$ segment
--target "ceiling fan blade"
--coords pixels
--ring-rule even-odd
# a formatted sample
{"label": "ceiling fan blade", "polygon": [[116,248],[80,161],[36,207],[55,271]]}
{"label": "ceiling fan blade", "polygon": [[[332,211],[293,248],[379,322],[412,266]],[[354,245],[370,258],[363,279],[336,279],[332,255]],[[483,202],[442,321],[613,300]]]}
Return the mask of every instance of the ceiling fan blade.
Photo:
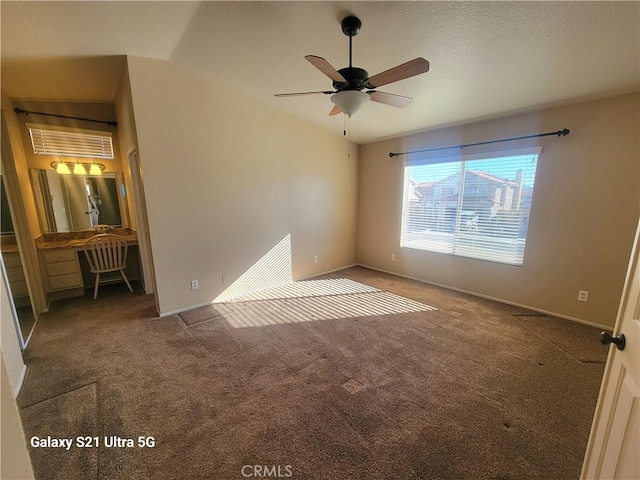
{"label": "ceiling fan blade", "polygon": [[278,97],[297,96],[313,95],[320,94],[331,94],[336,93],[333,91],[315,91],[311,92],[303,92],[289,93],[275,94],[274,96]]}
{"label": "ceiling fan blade", "polygon": [[336,104],[331,111],[330,110],[329,116],[333,116],[338,114],[341,113],[342,113],[338,105]]}
{"label": "ceiling fan blade", "polygon": [[347,80],[326,60],[324,58],[312,55],[308,55],[304,57],[313,65],[328,77],[334,81],[340,83],[347,83]]}
{"label": "ceiling fan blade", "polygon": [[370,92],[366,92],[369,94],[372,101],[388,105],[399,108],[403,108],[407,106],[412,102],[412,98],[404,96],[383,92],[375,91]]}
{"label": "ceiling fan blade", "polygon": [[423,58],[419,57],[415,59],[370,77],[367,81],[369,88],[375,88],[395,82],[421,74],[426,73],[429,69],[429,62]]}

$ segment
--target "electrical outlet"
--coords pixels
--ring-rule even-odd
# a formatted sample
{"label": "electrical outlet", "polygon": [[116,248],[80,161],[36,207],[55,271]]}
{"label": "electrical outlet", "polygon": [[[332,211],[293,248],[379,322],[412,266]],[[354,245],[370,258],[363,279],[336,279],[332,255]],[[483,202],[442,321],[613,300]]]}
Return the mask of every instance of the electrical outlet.
{"label": "electrical outlet", "polygon": [[395,263],[396,259],[396,254],[394,253],[392,254],[391,255],[391,261],[394,261]]}
{"label": "electrical outlet", "polygon": [[192,280],[191,283],[191,289],[194,290],[198,289],[199,287],[199,285],[198,280]]}
{"label": "electrical outlet", "polygon": [[313,259],[314,263],[318,263],[318,257],[317,255],[313,257]]}
{"label": "electrical outlet", "polygon": [[578,294],[578,300],[584,302],[588,302],[589,294],[589,292],[588,291],[580,290]]}
{"label": "electrical outlet", "polygon": [[221,278],[222,282],[222,283],[226,283],[228,278],[226,274],[222,274]]}

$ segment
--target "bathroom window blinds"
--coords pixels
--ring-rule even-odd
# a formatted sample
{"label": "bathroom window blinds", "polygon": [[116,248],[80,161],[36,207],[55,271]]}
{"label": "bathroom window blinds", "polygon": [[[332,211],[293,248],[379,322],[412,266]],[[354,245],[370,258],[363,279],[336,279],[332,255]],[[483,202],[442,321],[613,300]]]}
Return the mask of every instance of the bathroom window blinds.
{"label": "bathroom window blinds", "polygon": [[59,128],[44,128],[39,126],[27,124],[33,148],[34,154],[39,155],[44,155],[91,158],[102,159],[113,159],[114,156],[111,132],[101,131],[79,130],[70,130]]}
{"label": "bathroom window blinds", "polygon": [[405,166],[405,175],[401,246],[522,266],[527,237],[539,148],[524,152],[520,151],[506,155],[493,153],[490,158],[485,154],[482,159],[466,156],[462,159],[444,162],[432,161],[422,164],[413,163]]}

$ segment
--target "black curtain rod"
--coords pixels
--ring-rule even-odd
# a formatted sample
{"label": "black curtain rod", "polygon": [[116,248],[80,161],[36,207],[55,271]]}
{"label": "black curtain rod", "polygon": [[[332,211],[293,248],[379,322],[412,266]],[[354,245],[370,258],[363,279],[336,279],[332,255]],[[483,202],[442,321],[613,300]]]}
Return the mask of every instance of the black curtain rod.
{"label": "black curtain rod", "polygon": [[553,132],[516,137],[509,138],[475,143],[465,144],[443,147],[421,150],[412,151],[396,153],[392,152],[389,153],[389,157],[393,158],[394,157],[404,155],[409,155],[419,153],[423,153],[458,148],[462,148],[481,145],[505,142],[525,139],[539,137],[555,135],[559,137],[568,135],[571,131],[565,128],[565,129]]}
{"label": "black curtain rod", "polygon": [[106,124],[110,126],[117,126],[117,121],[107,121],[91,119],[87,118],[70,116],[55,114],[40,112],[33,111],[29,111],[18,108],[14,108],[14,112],[18,114],[26,114],[24,115],[34,114],[46,116],[50,116],[60,118],[64,118],[71,119],[80,120],[97,123],[101,123]]}

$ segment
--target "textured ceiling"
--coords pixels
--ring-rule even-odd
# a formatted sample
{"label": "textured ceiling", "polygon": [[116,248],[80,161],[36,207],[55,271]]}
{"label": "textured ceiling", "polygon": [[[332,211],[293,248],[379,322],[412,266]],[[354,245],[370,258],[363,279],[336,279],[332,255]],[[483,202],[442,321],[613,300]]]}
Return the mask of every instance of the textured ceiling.
{"label": "textured ceiling", "polygon": [[395,135],[559,103],[638,91],[640,80],[640,3],[634,2],[98,2],[1,2],[2,86],[12,98],[94,101],[112,101],[123,64],[120,55],[134,55],[168,60],[210,76],[254,98],[339,134],[343,131],[343,116],[327,117],[332,105],[327,95],[275,99],[274,93],[329,90],[332,82],[304,59],[307,54],[322,56],[338,69],[348,65],[348,38],[341,33],[340,20],[348,14],[356,14],[363,22],[361,33],[353,39],[353,63],[373,75],[421,55],[432,63],[429,73],[383,87],[382,91],[414,97],[413,103],[403,110],[370,102],[351,118],[351,140],[366,143]]}

